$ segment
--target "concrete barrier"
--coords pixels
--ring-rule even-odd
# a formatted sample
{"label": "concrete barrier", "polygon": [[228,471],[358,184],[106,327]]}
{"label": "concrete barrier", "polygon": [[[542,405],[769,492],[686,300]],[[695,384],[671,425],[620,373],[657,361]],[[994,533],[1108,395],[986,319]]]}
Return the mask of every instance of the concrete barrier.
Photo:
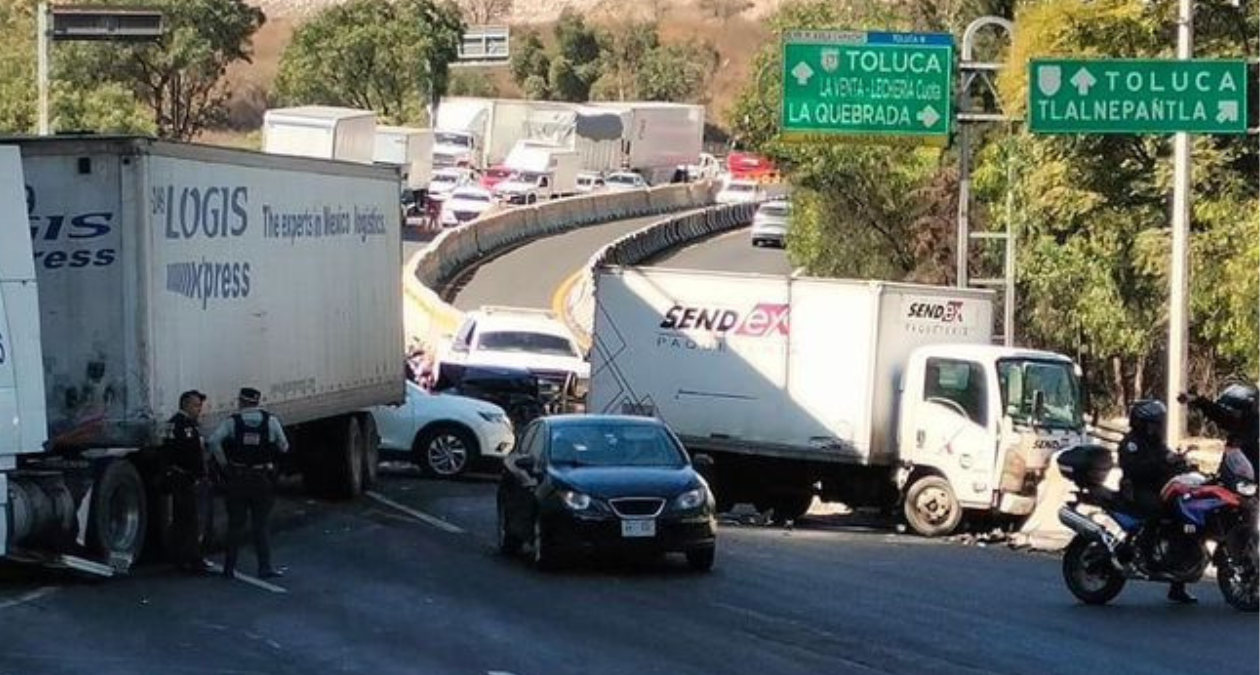
{"label": "concrete barrier", "polygon": [[469,224],[444,231],[427,247],[406,263],[403,276],[406,305],[404,309],[408,344],[435,350],[444,335],[455,330],[462,319],[461,313],[441,297],[442,290],[469,268],[508,249],[529,241],[597,223],[710,205],[718,187],[711,180],[699,183],[572,197],[531,206],[510,208],[487,215]]}

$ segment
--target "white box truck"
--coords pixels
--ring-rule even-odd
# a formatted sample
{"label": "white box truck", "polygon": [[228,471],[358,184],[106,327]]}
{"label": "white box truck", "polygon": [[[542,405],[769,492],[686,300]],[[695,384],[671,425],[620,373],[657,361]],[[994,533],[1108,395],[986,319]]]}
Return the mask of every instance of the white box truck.
{"label": "white box truck", "polygon": [[368,407],[398,403],[406,396],[398,366],[404,345],[399,264],[401,243],[397,171],[384,168],[126,137],[0,139],[0,475],[0,555],[64,565],[105,574],[130,568],[150,532],[158,533],[169,518],[169,501],[154,488],[164,423],[176,411],[180,392],[195,388],[209,395],[202,423],[207,430],[233,411],[240,386],[262,390],[264,406],[284,421],[293,449],[289,460],[309,486],[327,494],[357,495],[375,476],[378,438]]}
{"label": "white box truck", "polygon": [[927,536],[953,532],[965,509],[1026,517],[1033,509],[1038,481],[1051,452],[1081,441],[1083,430],[1078,368],[1069,358],[1049,352],[992,346],[992,291],[861,281],[645,268],[607,268],[597,272],[589,407],[590,412],[654,415],[666,421],[692,451],[713,455],[712,487],[721,507],[748,501],[786,521],[805,513],[815,495],[855,506],[901,507],[910,527]]}
{"label": "white box truck", "polygon": [[435,167],[464,166],[483,170],[502,163],[518,141],[528,138],[528,120],[535,111],[549,110],[558,111],[570,109],[569,104],[515,99],[494,99],[470,97],[444,97],[438,106],[434,155]]}
{"label": "white box truck", "polygon": [[580,159],[577,151],[538,141],[523,140],[518,143],[503,162],[504,167],[512,172],[508,179],[496,185],[494,193],[502,201],[512,204],[532,204],[541,200],[560,198],[576,194]]}
{"label": "white box truck", "polygon": [[604,173],[616,172],[629,165],[628,151],[632,116],[629,111],[612,109],[593,104],[576,106],[569,110],[535,110],[527,120],[527,139],[545,142],[576,151],[580,157],[579,168],[584,171]]}
{"label": "white box truck", "polygon": [[434,143],[434,132],[430,129],[381,125],[375,127],[374,163],[399,168],[403,185],[410,190],[419,190],[427,188],[432,176],[432,159]]}
{"label": "white box truck", "polygon": [[705,122],[705,107],[698,105],[657,102],[600,102],[594,106],[624,111],[629,115],[629,128],[626,137],[627,151],[626,169],[637,172],[653,185],[670,182],[676,170],[699,163],[703,142]]}
{"label": "white box truck", "polygon": [[301,106],[266,110],[264,115],[263,128],[263,151],[271,154],[290,155],[372,164],[376,145],[376,116],[374,111],[324,106]]}

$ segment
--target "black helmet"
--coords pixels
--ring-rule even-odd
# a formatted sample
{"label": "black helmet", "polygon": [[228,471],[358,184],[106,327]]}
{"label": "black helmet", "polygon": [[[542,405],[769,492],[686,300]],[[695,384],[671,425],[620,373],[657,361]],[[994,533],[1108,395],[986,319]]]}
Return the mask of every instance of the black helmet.
{"label": "black helmet", "polygon": [[1167,416],[1167,407],[1159,400],[1141,400],[1134,403],[1130,409],[1129,418],[1130,430],[1139,435],[1152,439],[1162,440],[1165,431]]}
{"label": "black helmet", "polygon": [[1256,386],[1249,384],[1231,384],[1220,393],[1216,401],[1217,405],[1226,409],[1239,418],[1253,417],[1257,414],[1258,392]]}

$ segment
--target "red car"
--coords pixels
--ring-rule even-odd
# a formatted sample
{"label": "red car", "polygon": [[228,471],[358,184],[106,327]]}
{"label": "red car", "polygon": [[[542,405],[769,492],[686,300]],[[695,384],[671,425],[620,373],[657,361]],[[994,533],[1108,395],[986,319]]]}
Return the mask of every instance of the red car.
{"label": "red car", "polygon": [[509,177],[513,172],[509,169],[500,165],[496,165],[483,172],[480,179],[480,186],[485,189],[492,190],[495,186]]}

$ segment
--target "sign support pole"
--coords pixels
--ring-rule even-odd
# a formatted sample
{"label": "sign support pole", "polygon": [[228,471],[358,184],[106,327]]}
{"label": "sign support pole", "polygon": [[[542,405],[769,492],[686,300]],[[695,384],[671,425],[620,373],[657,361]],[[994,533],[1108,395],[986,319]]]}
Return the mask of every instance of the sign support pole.
{"label": "sign support pole", "polygon": [[38,95],[38,132],[40,136],[50,135],[49,104],[49,55],[50,43],[49,8],[46,2],[40,2],[37,7],[37,73]]}
{"label": "sign support pole", "polygon": [[[1188,351],[1188,316],[1189,230],[1191,210],[1192,163],[1190,137],[1187,132],[1178,132],[1174,138],[1174,168],[1170,279],[1167,396],[1169,411],[1167,426],[1167,441],[1171,447],[1176,447],[1183,439],[1186,429],[1185,407],[1176,403],[1177,395],[1186,390]],[[1192,57],[1193,43],[1193,0],[1179,0],[1177,56],[1179,60],[1188,60]]]}

